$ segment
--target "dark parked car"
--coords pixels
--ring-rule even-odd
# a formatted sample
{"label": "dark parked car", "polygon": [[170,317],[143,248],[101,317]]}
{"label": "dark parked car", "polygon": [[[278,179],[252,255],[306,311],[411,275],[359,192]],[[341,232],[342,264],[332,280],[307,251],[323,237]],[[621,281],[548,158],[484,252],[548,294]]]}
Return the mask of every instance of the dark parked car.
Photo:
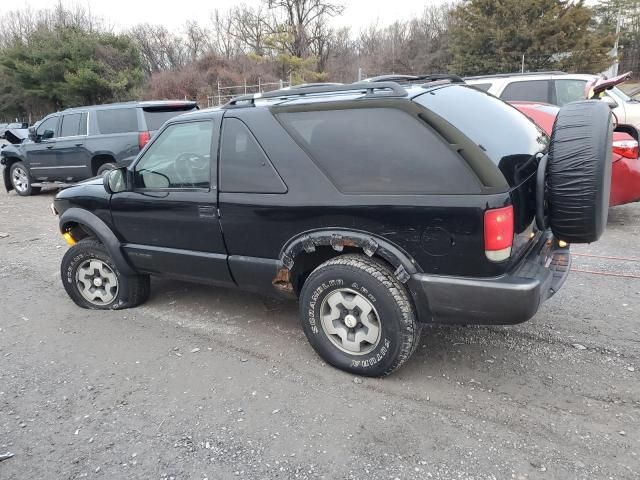
{"label": "dark parked car", "polygon": [[27,196],[38,192],[43,185],[50,182],[69,183],[101,175],[104,171],[129,164],[157,130],[169,119],[177,115],[198,109],[197,103],[189,101],[148,101],[74,108],[49,115],[35,125],[30,131],[30,140],[17,145],[8,146],[0,151],[0,163],[4,165],[3,179],[7,191],[14,189],[20,195]]}
{"label": "dark parked car", "polygon": [[569,272],[569,243],[597,241],[605,228],[611,175],[611,111],[603,101],[586,101],[565,106],[558,114],[553,141],[527,117],[499,99],[452,79],[441,78],[414,87],[380,81],[340,86],[320,86],[239,97],[223,107],[183,115],[168,122],[132,164],[59,192],[52,207],[59,215],[60,229],[71,246],[61,264],[62,282],[71,299],[85,309],[119,309],[139,305],[148,298],[151,274],[270,294],[279,293],[299,298],[302,327],[314,349],[328,362],[347,371],[369,376],[386,375],[402,365],[417,347],[421,328],[425,323],[510,324],[526,321],[560,288]]}

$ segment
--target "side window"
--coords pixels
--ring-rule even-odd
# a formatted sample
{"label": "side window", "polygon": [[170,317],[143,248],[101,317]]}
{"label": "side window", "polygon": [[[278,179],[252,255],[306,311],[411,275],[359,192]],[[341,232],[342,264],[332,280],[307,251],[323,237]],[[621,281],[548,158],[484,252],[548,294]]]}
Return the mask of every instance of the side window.
{"label": "side window", "polygon": [[572,80],[569,79],[565,80],[555,80],[556,105],[561,106],[574,101],[583,100],[586,98],[585,92],[586,80]]}
{"label": "side window", "polygon": [[503,92],[500,97],[505,101],[527,101],[549,103],[552,101],[549,97],[549,81],[545,80],[535,80],[531,81],[518,81],[510,83]]}
{"label": "side window", "polygon": [[81,118],[80,123],[78,135],[87,135],[88,133],[87,129],[88,125],[88,114],[89,113],[85,112],[81,114]]}
{"label": "side window", "polygon": [[234,118],[228,118],[223,121],[223,128],[220,158],[220,190],[224,192],[263,193],[285,193],[287,188],[253,135],[242,121]]}
{"label": "side window", "polygon": [[75,136],[79,135],[80,125],[82,116],[81,112],[76,114],[67,114],[62,117],[62,121],[60,137],[68,137]]}
{"label": "side window", "polygon": [[478,181],[460,157],[453,152],[443,139],[421,121],[405,112],[394,108],[360,108],[355,109],[282,113],[277,116],[285,127],[325,173],[341,192],[352,194],[421,194],[460,193],[479,190]]}
{"label": "side window", "polygon": [[174,124],[167,127],[149,147],[135,167],[134,179],[135,187],[143,189],[190,189],[194,188],[205,189],[210,188],[211,162],[211,152],[213,128],[213,122],[209,121],[194,122]]}
{"label": "side window", "polygon": [[101,134],[109,134],[133,132],[138,132],[138,126],[137,113],[136,108],[117,108],[98,110],[96,112],[98,127]]}
{"label": "side window", "polygon": [[43,121],[38,127],[36,131],[36,135],[44,139],[51,138],[55,138],[57,135],[57,131],[58,121],[59,117],[55,116],[56,117],[51,117]]}

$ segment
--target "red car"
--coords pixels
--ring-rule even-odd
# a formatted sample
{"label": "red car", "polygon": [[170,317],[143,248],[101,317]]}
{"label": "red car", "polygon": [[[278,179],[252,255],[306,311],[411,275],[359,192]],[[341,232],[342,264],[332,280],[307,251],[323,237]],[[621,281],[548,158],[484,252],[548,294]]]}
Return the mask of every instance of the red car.
{"label": "red car", "polygon": [[[610,199],[610,206],[620,205],[640,201],[640,161],[638,157],[638,141],[630,135],[616,130],[613,135],[612,172],[612,181]],[[530,102],[509,102],[516,108],[526,115],[550,135],[559,108],[549,104]]]}

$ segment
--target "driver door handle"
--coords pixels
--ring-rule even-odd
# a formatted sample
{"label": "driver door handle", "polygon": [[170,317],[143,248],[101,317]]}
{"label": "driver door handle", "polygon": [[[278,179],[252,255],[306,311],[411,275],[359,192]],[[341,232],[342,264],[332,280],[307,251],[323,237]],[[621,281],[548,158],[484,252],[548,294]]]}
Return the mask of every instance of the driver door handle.
{"label": "driver door handle", "polygon": [[77,147],[83,146],[83,143],[75,143],[74,145]]}
{"label": "driver door handle", "polygon": [[47,144],[46,149],[51,149],[55,146],[53,145],[48,145]]}
{"label": "driver door handle", "polygon": [[214,206],[206,205],[199,205],[198,208],[199,217],[210,218],[215,218],[216,216],[216,210]]}

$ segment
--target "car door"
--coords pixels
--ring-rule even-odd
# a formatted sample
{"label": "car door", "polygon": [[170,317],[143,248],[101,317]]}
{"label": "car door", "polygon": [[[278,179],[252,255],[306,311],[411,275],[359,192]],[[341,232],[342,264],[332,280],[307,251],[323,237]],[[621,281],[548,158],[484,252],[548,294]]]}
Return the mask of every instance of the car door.
{"label": "car door", "polygon": [[234,284],[227,265],[227,255],[218,218],[217,197],[217,158],[220,118],[213,117],[201,120],[185,120],[167,125],[144,151],[131,168],[133,179],[133,190],[114,194],[111,199],[111,211],[115,227],[124,244],[123,249],[133,265],[141,271],[214,284],[230,285]]}
{"label": "car door", "polygon": [[85,145],[87,132],[87,120],[88,116],[87,112],[74,112],[61,115],[61,119],[60,132],[55,144],[54,150],[56,155],[55,160],[56,164],[54,168],[59,172],[58,175],[61,180],[70,181],[75,181],[85,179],[91,177],[91,156]]}
{"label": "car door", "polygon": [[58,133],[59,117],[57,114],[45,118],[38,126],[35,131],[36,141],[25,145],[26,156],[28,165],[32,175],[37,180],[49,180],[53,179],[61,172],[56,168],[57,161],[55,149]]}

